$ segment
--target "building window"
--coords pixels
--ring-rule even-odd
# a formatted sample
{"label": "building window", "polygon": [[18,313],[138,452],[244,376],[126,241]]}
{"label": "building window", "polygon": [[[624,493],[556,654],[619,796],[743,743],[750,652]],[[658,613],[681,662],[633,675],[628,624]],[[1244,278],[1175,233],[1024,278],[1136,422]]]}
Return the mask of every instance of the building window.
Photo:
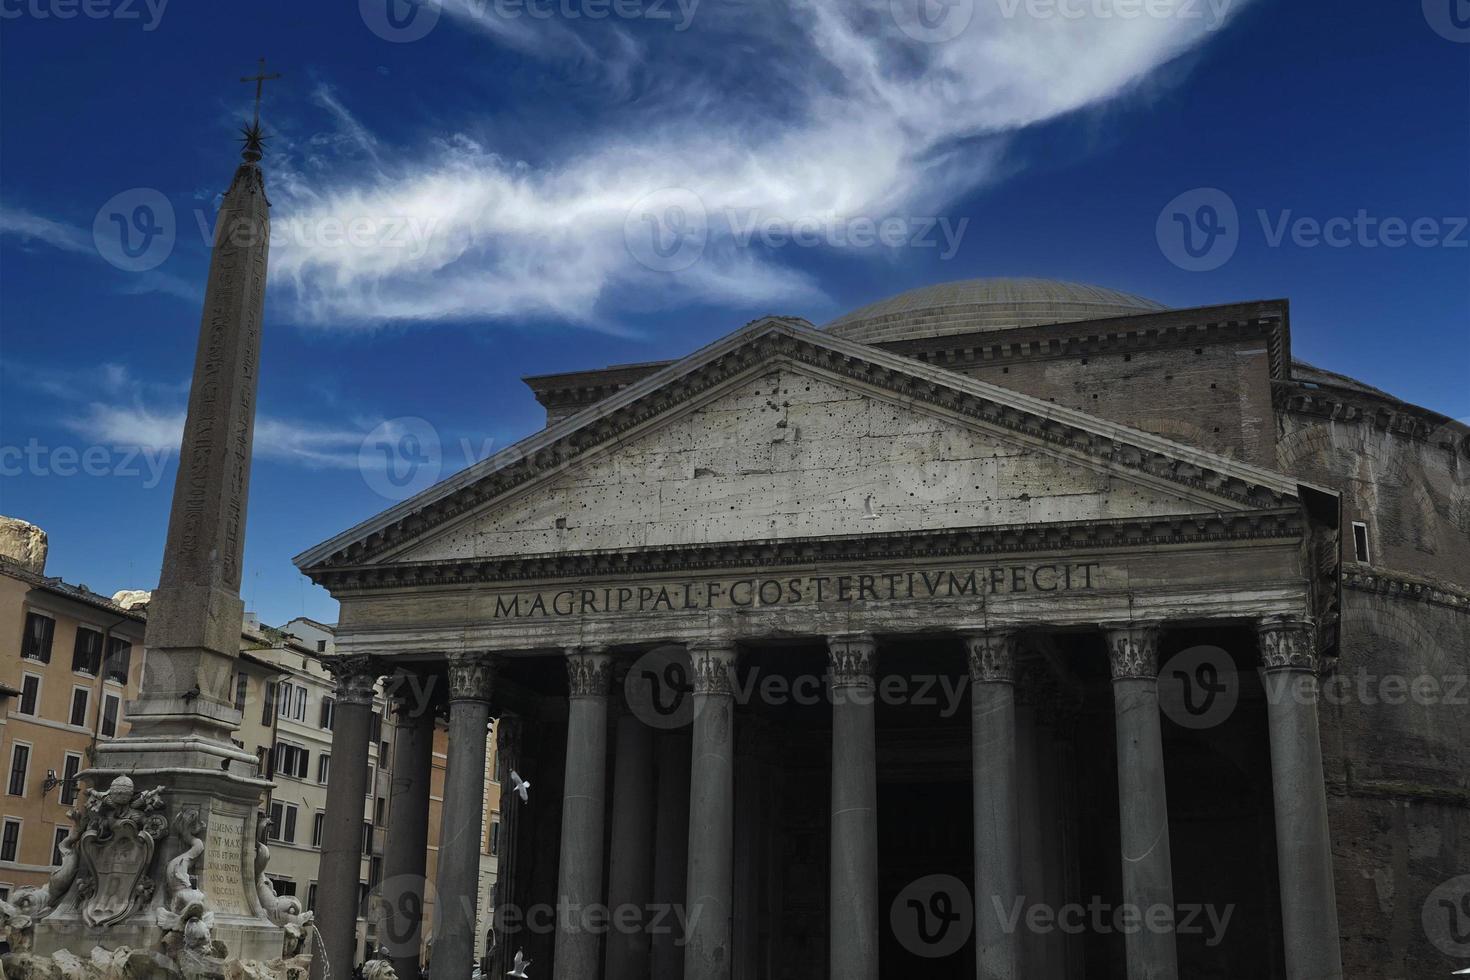
{"label": "building window", "polygon": [[17,860],[21,824],[20,820],[13,818],[5,818],[2,832],[0,832],[0,861],[13,862]]}
{"label": "building window", "polygon": [[130,669],[132,644],[124,637],[111,637],[108,642],[107,653],[103,668],[106,679],[124,685],[128,682]]}
{"label": "building window", "polygon": [[318,885],[317,881],[309,882],[307,893],[306,909],[310,911],[315,911]]}
{"label": "building window", "polygon": [[369,883],[370,887],[375,888],[381,883],[382,871],[382,858],[374,856],[370,860],[369,866],[370,870],[369,875]]}
{"label": "building window", "polygon": [[28,612],[22,642],[21,657],[45,663],[50,663],[55,624],[52,618],[37,612]]}
{"label": "building window", "polygon": [[499,856],[499,844],[501,825],[501,820],[497,817],[492,819],[490,829],[489,852],[491,856]]}
{"label": "building window", "polygon": [[11,891],[12,886],[8,884],[0,885],[0,901],[8,901]]}
{"label": "building window", "polygon": [[102,646],[103,634],[99,631],[84,627],[78,627],[75,636],[72,667],[73,671],[96,676],[100,670],[102,659]]}
{"label": "building window", "polygon": [[365,820],[362,825],[362,854],[366,856],[372,854],[373,830],[373,825]]}
{"label": "building window", "polygon": [[296,885],[294,879],[272,875],[267,875],[277,896],[281,897],[296,896]]}
{"label": "building window", "polygon": [[23,677],[21,698],[17,709],[19,714],[30,716],[36,716],[39,709],[39,697],[41,678],[37,675],[26,673]]}
{"label": "building window", "polygon": [[1368,537],[1368,525],[1364,522],[1355,521],[1352,525],[1355,556],[1356,561],[1364,563],[1370,563],[1370,555]]}
{"label": "building window", "polygon": [[268,835],[270,840],[290,843],[294,843],[295,839],[298,808],[295,804],[277,802],[273,802],[271,808],[271,827]]}
{"label": "building window", "polygon": [[83,727],[87,726],[87,715],[90,702],[90,689],[82,687],[74,687],[70,710],[69,723],[74,726]]}
{"label": "building window", "polygon": [[382,767],[389,765],[390,755],[390,747],[388,741],[384,740],[379,742],[379,766]]}
{"label": "building window", "polygon": [[307,710],[307,692],[305,686],[298,686],[296,689],[296,698],[294,715],[293,716],[296,721],[304,722]]}
{"label": "building window", "polygon": [[104,694],[104,700],[100,730],[100,734],[105,737],[112,738],[117,736],[121,700],[116,694]]}
{"label": "building window", "polygon": [[283,718],[290,718],[292,709],[295,687],[290,682],[280,682],[278,696],[278,715]]}
{"label": "building window", "polygon": [[78,795],[77,775],[81,768],[82,756],[75,753],[67,753],[64,758],[62,781],[60,787],[59,802],[63,805],[71,805],[75,803]]}
{"label": "building window", "polygon": [[319,758],[318,772],[317,781],[321,784],[327,784],[329,779],[331,756],[327,753],[323,753]]}
{"label": "building window", "polygon": [[316,649],[318,653],[322,653],[326,652],[327,642],[326,640],[316,640]]}
{"label": "building window", "polygon": [[52,865],[59,867],[62,863],[63,858],[61,846],[66,840],[69,835],[69,829],[65,827],[57,827],[54,832],[53,845],[53,850],[51,860]]}
{"label": "building window", "polygon": [[386,814],[386,800],[380,796],[375,799],[374,818],[374,823],[378,826],[384,826]]}
{"label": "building window", "polygon": [[17,742],[13,744],[7,788],[8,794],[14,796],[24,796],[31,748],[28,744]]}
{"label": "building window", "polygon": [[267,726],[271,725],[274,712],[278,684],[274,682],[267,682],[264,689],[263,707],[261,723]]}
{"label": "building window", "polygon": [[381,742],[383,718],[381,712],[374,711],[370,720],[369,742],[376,744]]}
{"label": "building window", "polygon": [[309,763],[309,750],[300,746],[285,742],[278,742],[276,746],[275,773],[299,779],[307,778]]}
{"label": "building window", "polygon": [[324,821],[325,815],[324,811],[317,810],[315,813],[313,821],[312,842],[313,847],[321,847],[324,835]]}
{"label": "building window", "polygon": [[237,710],[244,710],[247,698],[248,690],[248,674],[242,671],[238,673],[237,678],[235,694],[235,706]]}
{"label": "building window", "polygon": [[321,701],[320,709],[319,728],[329,731],[333,729],[335,709],[335,699],[328,696],[324,696]]}

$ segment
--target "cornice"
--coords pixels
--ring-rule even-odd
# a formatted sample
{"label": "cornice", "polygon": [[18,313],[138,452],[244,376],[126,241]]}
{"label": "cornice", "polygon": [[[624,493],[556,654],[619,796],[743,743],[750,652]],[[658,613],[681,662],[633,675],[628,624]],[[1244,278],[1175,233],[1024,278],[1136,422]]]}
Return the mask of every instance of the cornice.
{"label": "cornice", "polygon": [[992,526],[815,538],[774,539],[630,550],[615,550],[315,568],[308,572],[312,580],[338,595],[405,588],[662,574],[673,572],[701,573],[757,567],[770,568],[806,565],[1058,553],[1166,546],[1195,546],[1257,540],[1299,540],[1306,530],[1303,516],[1297,507],[1267,510],[1097,521]]}
{"label": "cornice", "polygon": [[1352,424],[1364,425],[1397,437],[1434,446],[1470,459],[1470,433],[1446,416],[1403,402],[1344,389],[1309,385],[1301,382],[1275,382],[1272,387],[1273,406],[1277,412]]}
{"label": "cornice", "polygon": [[[1209,465],[1210,456],[1096,419],[1101,432],[1087,426],[1085,415],[1039,404],[1022,395],[955,375],[952,381],[942,372],[916,365],[911,369],[895,356],[793,326],[779,323],[709,357],[707,361],[636,396],[633,389],[609,401],[601,415],[584,421],[580,416],[509,449],[487,473],[465,475],[457,487],[451,483],[415,510],[389,511],[378,528],[363,527],[362,536],[324,557],[303,564],[303,570],[314,577],[329,567],[367,564],[422,535],[546,475],[557,472],[590,451],[615,442],[656,417],[733,378],[784,359],[887,391],[910,403],[922,403],[1040,443],[1093,458],[1097,464],[1146,476],[1254,509],[1283,507],[1292,499],[1287,492],[1246,478],[1227,460],[1223,471]],[[1260,471],[1264,480],[1276,475]]]}
{"label": "cornice", "polygon": [[1470,591],[1458,587],[1416,579],[1406,575],[1378,570],[1359,564],[1348,564],[1343,567],[1342,579],[1344,587],[1351,590],[1446,607],[1464,612],[1470,612]]}

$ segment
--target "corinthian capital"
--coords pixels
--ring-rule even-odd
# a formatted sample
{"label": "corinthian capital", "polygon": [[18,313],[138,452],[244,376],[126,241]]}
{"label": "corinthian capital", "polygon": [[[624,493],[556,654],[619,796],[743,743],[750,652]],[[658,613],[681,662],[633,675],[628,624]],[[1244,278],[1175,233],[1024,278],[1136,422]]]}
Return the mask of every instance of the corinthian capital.
{"label": "corinthian capital", "polygon": [[1108,629],[1106,633],[1112,680],[1142,679],[1156,681],[1158,674],[1158,647],[1159,627],[1157,623],[1137,623]]}
{"label": "corinthian capital", "polygon": [[828,637],[829,663],[833,688],[854,687],[873,687],[877,659],[876,640],[869,634],[846,634]]}
{"label": "corinthian capital", "polygon": [[697,695],[721,695],[728,696],[733,693],[732,675],[738,660],[738,652],[733,642],[723,641],[691,644],[688,649],[691,661],[693,693]]}
{"label": "corinthian capital", "polygon": [[972,683],[1014,683],[1016,638],[1014,632],[1002,630],[972,632],[964,636],[970,675]]}
{"label": "corinthian capital", "polygon": [[566,649],[570,698],[607,698],[612,684],[613,661],[602,646],[601,647],[571,648]]}
{"label": "corinthian capital", "polygon": [[448,665],[449,701],[488,701],[492,694],[496,668],[495,658],[489,654],[480,652],[450,653]]}
{"label": "corinthian capital", "polygon": [[1306,620],[1286,617],[1274,617],[1260,621],[1258,629],[1262,667],[1267,671],[1296,670],[1316,673],[1318,666],[1311,623]]}
{"label": "corinthian capital", "polygon": [[335,698],[339,704],[372,704],[377,678],[387,672],[386,665],[370,655],[353,654],[321,658],[320,663],[336,680]]}

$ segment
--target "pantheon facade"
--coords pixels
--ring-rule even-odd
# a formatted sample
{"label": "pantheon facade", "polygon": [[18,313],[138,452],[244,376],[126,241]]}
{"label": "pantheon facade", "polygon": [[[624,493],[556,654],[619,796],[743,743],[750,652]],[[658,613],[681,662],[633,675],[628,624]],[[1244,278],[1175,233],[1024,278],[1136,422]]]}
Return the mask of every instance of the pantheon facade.
{"label": "pantheon facade", "polygon": [[[503,977],[519,951],[535,976],[571,980],[872,980],[882,978],[1317,978],[1437,976],[1470,952],[1470,901],[1455,878],[1470,871],[1470,714],[1462,685],[1470,655],[1470,427],[1293,358],[1288,302],[1276,299],[1178,310],[1113,290],[1042,280],[976,280],[916,289],[817,327],[797,318],[761,318],[678,360],[527,378],[548,416],[545,429],[297,557],[299,567],[340,601],[337,713],[318,919],[331,961],[341,964],[359,893],[357,852],[374,678],[388,675],[401,697],[394,737],[395,782],[379,935],[405,978],[416,973],[421,929],[432,930],[432,976],[466,978],[471,967],[487,721],[499,719],[500,765],[532,784],[504,808],[492,972]],[[429,738],[441,712],[451,727],[437,878],[424,881]]]}

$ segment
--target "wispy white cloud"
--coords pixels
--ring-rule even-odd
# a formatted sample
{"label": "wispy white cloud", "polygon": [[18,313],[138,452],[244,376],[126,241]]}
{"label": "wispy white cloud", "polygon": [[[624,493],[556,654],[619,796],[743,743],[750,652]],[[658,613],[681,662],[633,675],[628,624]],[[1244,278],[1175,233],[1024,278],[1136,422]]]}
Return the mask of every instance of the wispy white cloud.
{"label": "wispy white cloud", "polygon": [[80,230],[23,210],[0,206],[0,236],[12,236],[22,243],[39,242],[64,251],[79,253],[95,253],[95,248],[90,236]]}
{"label": "wispy white cloud", "polygon": [[[1007,138],[1023,129],[1117,97],[1204,39],[1245,2],[1176,3],[1176,16],[1111,16],[1109,0],[1079,6],[1084,17],[1035,16],[1025,0],[959,0],[950,13],[973,11],[968,28],[945,43],[919,43],[891,11],[929,0],[811,0],[789,8],[780,4],[704,5],[692,30],[658,43],[645,31],[625,48],[640,64],[628,70],[628,85],[639,97],[609,113],[606,128],[555,143],[537,164],[506,158],[473,136],[458,133],[419,152],[380,152],[385,171],[316,184],[309,200],[286,195],[277,211],[309,226],[331,218],[412,221],[429,230],[422,248],[318,248],[289,240],[273,252],[273,276],[290,291],[299,319],[333,325],[390,321],[544,316],[596,323],[607,297],[636,295],[644,301],[808,301],[820,294],[815,282],[769,251],[735,247],[726,215],[752,213],[785,222],[930,215],[1002,173]],[[708,243],[695,263],[675,273],[648,267],[624,235],[639,206],[664,207],[661,196],[689,192],[703,209]],[[615,61],[615,35],[601,34],[595,47],[567,23],[501,19],[472,12],[474,0],[445,0],[446,20],[538,57],[569,56]]]}

